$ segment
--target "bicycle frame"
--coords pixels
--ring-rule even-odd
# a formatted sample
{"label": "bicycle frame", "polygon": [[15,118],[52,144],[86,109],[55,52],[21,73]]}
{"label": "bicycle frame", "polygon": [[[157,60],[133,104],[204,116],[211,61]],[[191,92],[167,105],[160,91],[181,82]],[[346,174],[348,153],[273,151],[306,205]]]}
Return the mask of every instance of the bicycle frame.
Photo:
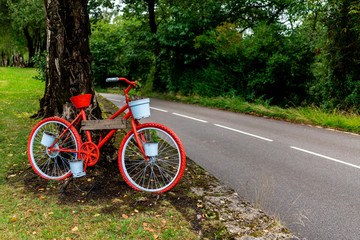
{"label": "bicycle frame", "polygon": [[[109,120],[114,119],[124,112],[128,109],[128,113],[121,119],[129,119],[131,116],[131,125],[138,145],[147,162],[150,159],[145,155],[145,151],[142,144],[140,140],[140,137],[135,127],[141,124],[134,118],[128,103],[130,102],[128,95],[128,93],[134,85],[126,79],[129,84],[128,88],[124,90],[126,100],[126,104],[114,114],[108,118]],[[81,108],[79,113],[75,119],[71,122],[70,126],[66,129],[64,131],[48,149],[49,153],[53,151],[62,152],[68,152],[80,154],[80,150],[76,151],[77,150],[61,149],[54,149],[54,147],[60,138],[62,138],[71,127],[78,125],[82,121],[87,121],[85,110],[84,108]],[[114,135],[117,129],[112,129],[102,140],[101,136],[97,145],[94,143],[97,147],[99,149]],[[93,143],[91,137],[90,130],[84,130],[89,143],[90,142]],[[142,141],[145,142],[145,140],[143,137]]]}

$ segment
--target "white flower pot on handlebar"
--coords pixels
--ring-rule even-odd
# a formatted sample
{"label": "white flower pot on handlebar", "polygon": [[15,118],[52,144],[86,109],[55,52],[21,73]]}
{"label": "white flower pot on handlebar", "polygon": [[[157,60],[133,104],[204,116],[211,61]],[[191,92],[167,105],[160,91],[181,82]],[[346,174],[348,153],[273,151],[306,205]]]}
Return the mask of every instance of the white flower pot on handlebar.
{"label": "white flower pot on handlebar", "polygon": [[55,141],[56,139],[56,135],[50,132],[46,131],[44,131],[41,141],[41,144],[46,147],[51,147]]}
{"label": "white flower pot on handlebar", "polygon": [[143,145],[144,147],[145,155],[148,157],[153,157],[158,155],[158,143],[144,143]]}
{"label": "white flower pot on handlebar", "polygon": [[132,101],[128,103],[133,115],[134,119],[139,119],[143,118],[150,117],[150,99],[148,98],[144,99],[142,99],[134,101]]}
{"label": "white flower pot on handlebar", "polygon": [[74,178],[76,178],[81,177],[86,175],[86,171],[85,173],[84,170],[83,160],[78,160],[80,161],[72,161],[68,162],[70,163],[70,170]]}

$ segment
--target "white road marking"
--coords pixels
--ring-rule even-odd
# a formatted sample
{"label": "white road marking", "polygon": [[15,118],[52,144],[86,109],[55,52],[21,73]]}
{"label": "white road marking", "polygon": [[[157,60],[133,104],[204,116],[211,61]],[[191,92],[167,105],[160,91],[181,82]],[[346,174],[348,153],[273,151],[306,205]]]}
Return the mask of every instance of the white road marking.
{"label": "white road marking", "polygon": [[346,165],[356,168],[360,169],[360,166],[356,165],[346,162],[330,157],[320,154],[303,149],[297,147],[291,146],[290,147],[290,148],[300,151],[317,156],[332,161]]}
{"label": "white road marking", "polygon": [[177,116],[178,116],[190,119],[201,122],[206,123],[207,123],[207,121],[200,119],[196,118],[181,114],[177,113],[171,113],[173,114]]}
{"label": "white road marking", "polygon": [[115,101],[122,102],[122,100],[115,99],[111,98],[106,98],[111,101]]}
{"label": "white road marking", "polygon": [[268,138],[263,137],[249,133],[242,131],[236,129],[221,125],[217,124],[214,124],[215,126],[223,128],[229,130],[240,133],[246,135],[260,139],[271,142],[273,142],[273,140]]}
{"label": "white road marking", "polygon": [[163,112],[167,112],[169,111],[165,110],[153,107],[150,107],[150,109],[151,109]]}

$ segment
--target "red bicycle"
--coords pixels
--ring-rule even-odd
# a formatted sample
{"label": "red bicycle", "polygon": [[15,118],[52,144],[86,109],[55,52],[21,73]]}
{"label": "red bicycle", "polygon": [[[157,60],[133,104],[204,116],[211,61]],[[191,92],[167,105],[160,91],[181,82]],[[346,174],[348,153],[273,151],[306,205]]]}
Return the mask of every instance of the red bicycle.
{"label": "red bicycle", "polygon": [[[32,167],[37,174],[45,179],[56,180],[61,180],[70,176],[77,177],[85,175],[87,166],[95,165],[99,158],[99,150],[114,134],[120,128],[131,118],[131,129],[125,136],[121,143],[118,154],[118,163],[121,174],[127,183],[133,188],[137,190],[160,193],[170,190],[179,182],[184,172],[186,161],[185,150],[179,138],[172,130],[165,126],[157,123],[150,123],[140,124],[139,119],[150,115],[149,99],[143,99],[135,101],[130,100],[128,94],[131,89],[136,86],[136,82],[132,82],[124,78],[107,78],[106,82],[125,81],[130,85],[124,90],[126,100],[126,104],[107,120],[87,120],[85,110],[90,104],[91,94],[80,95],[70,98],[71,102],[81,111],[71,123],[59,117],[52,117],[42,120],[33,128],[28,141],[28,156]],[[93,143],[90,130],[106,129],[110,130],[104,137],[100,137],[98,144]],[[87,141],[83,143],[80,134],[74,127],[81,123],[81,133],[85,134]],[[75,162],[80,162],[80,170],[74,170]],[[129,111],[120,119],[114,119],[126,110]]]}

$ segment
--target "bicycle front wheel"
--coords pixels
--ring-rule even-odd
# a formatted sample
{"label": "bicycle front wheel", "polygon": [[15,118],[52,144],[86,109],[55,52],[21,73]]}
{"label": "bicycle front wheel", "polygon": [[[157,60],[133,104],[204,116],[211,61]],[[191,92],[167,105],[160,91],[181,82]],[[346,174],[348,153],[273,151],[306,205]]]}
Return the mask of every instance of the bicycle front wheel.
{"label": "bicycle front wheel", "polygon": [[156,135],[159,142],[158,145],[158,153],[154,156],[145,159],[136,141],[133,130],[126,135],[122,142],[119,150],[118,161],[121,174],[127,183],[134,189],[143,191],[160,193],[168,191],[178,183],[184,172],[186,161],[186,157],[184,148],[180,140],[174,132],[165,126],[155,123],[146,123],[137,127],[137,131],[142,142],[141,144],[151,142],[154,135]]}
{"label": "bicycle front wheel", "polygon": [[[81,145],[81,140],[79,135],[75,128],[72,125],[63,136],[59,139],[63,132],[70,126],[69,122],[61,118],[56,117],[52,117],[43,120],[34,127],[30,135],[28,142],[28,157],[32,167],[37,174],[45,179],[60,180],[67,178],[71,175],[69,161],[77,158],[77,154],[73,151],[78,151]],[[55,139],[58,139],[57,143],[53,147],[54,151],[50,151],[49,147],[44,145],[43,139],[44,133],[49,134]],[[62,151],[55,151],[60,150]]]}

